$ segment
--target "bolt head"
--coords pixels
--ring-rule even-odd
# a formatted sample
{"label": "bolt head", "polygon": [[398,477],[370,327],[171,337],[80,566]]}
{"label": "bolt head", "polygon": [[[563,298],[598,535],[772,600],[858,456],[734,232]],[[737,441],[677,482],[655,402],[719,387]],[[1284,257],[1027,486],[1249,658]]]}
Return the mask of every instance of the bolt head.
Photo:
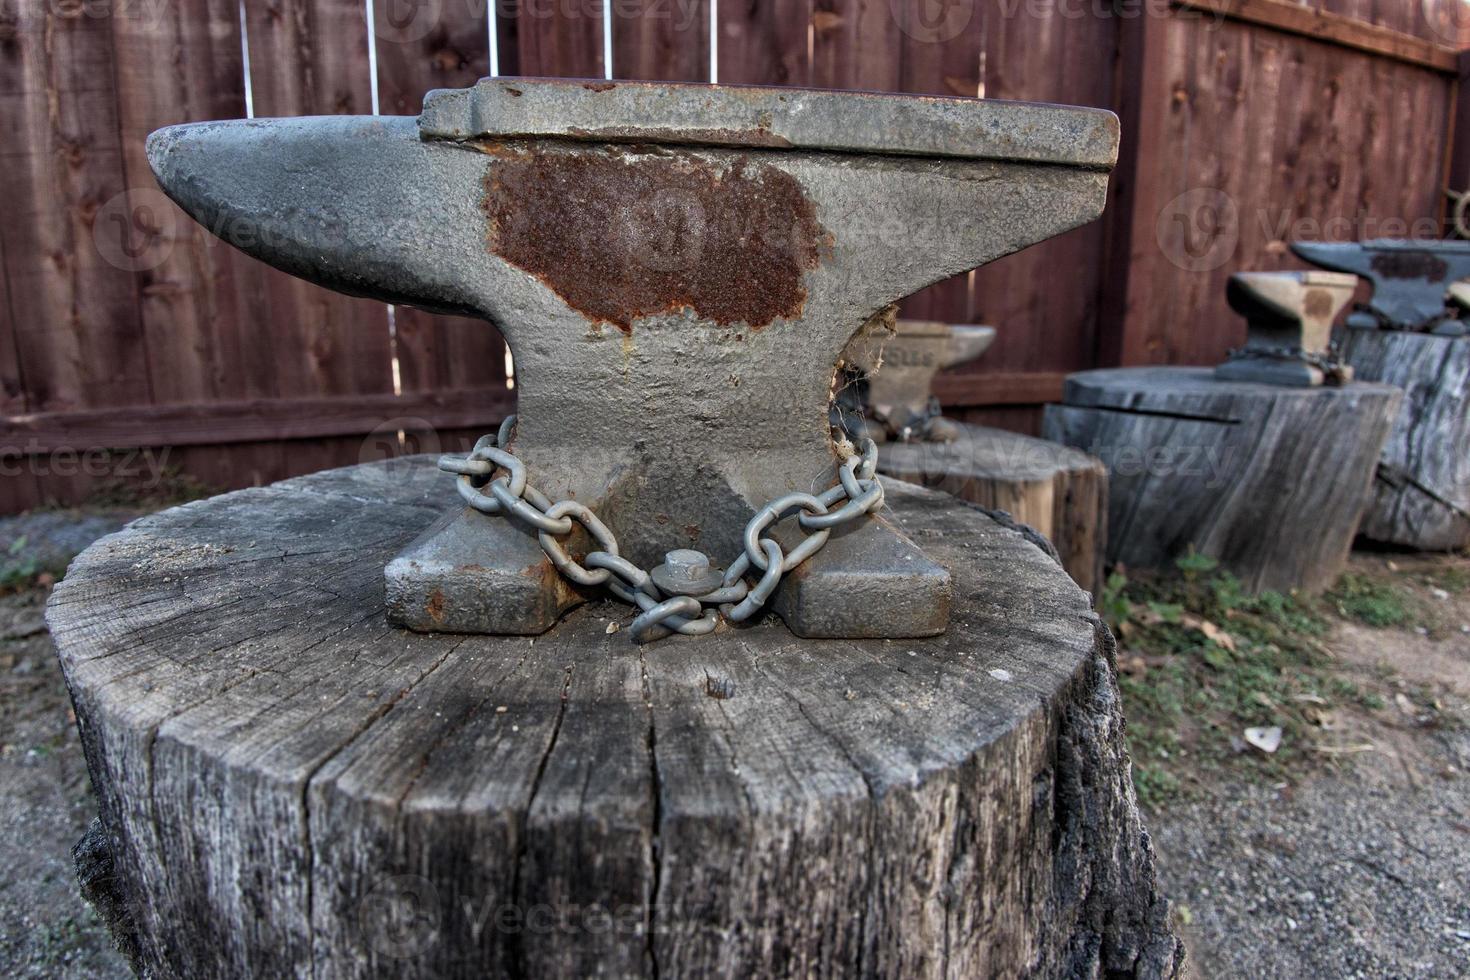
{"label": "bolt head", "polygon": [[696,596],[706,594],[719,587],[723,579],[723,570],[711,566],[710,559],[702,552],[692,549],[675,549],[666,553],[663,564],[652,570],[651,577],[660,589],[672,595],[691,595]]}
{"label": "bolt head", "polygon": [[664,564],[672,578],[684,581],[692,581],[705,576],[710,566],[709,558],[702,552],[692,549],[676,549],[665,553]]}

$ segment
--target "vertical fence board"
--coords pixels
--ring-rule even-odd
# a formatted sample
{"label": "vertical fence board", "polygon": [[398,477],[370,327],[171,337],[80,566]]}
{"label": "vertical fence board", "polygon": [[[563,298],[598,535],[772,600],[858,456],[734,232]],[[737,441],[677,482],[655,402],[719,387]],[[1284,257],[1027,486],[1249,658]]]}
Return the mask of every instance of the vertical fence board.
{"label": "vertical fence board", "polygon": [[[1093,366],[1105,227],[1102,219],[978,269],[974,277],[974,319],[998,327],[996,344],[976,366],[981,374],[996,371],[1075,371]],[[1111,108],[1115,106],[1112,78],[1117,42],[1117,18],[1067,16],[1050,7],[1043,16],[1032,15],[1021,5],[1005,16],[1002,8],[993,8],[985,30],[985,94],[987,98],[1051,102]],[[1067,288],[1055,288],[1058,273],[1066,276]]]}
{"label": "vertical fence board", "polygon": [[[246,4],[246,25],[250,52],[252,93],[256,115],[263,117],[323,114],[367,114],[373,111],[365,7],[362,0],[254,0]],[[278,395],[344,395],[392,392],[392,356],[386,307],[380,302],[347,297],[285,275],[272,273],[267,290],[266,314],[279,371]],[[347,438],[295,441],[285,444],[284,472],[293,475],[357,459],[362,439]]]}
{"label": "vertical fence board", "polygon": [[[112,81],[114,70],[108,19],[86,15],[84,6],[26,2],[15,7],[14,39],[0,47],[0,116],[7,132],[0,154],[0,194],[12,210],[1,224],[16,350],[33,412],[146,403],[151,399],[144,335],[139,317],[137,287],[131,271],[118,265],[134,247],[128,212]],[[105,245],[118,249],[111,262],[98,246],[96,237],[105,235]]]}
{"label": "vertical fence board", "polygon": [[[259,324],[249,322],[237,305],[235,267],[256,264],[213,236],[164,197],[156,184],[145,155],[147,134],[163,126],[200,120],[238,118],[246,113],[237,3],[226,0],[179,0],[156,8],[147,16],[116,15],[112,18],[120,133],[132,224],[154,229],[135,274],[140,288],[155,403],[267,396],[273,392],[271,359],[259,355]],[[260,269],[241,269],[247,291],[261,287]]]}
{"label": "vertical fence board", "polygon": [[[255,113],[263,117],[321,114],[369,114],[372,108],[365,14],[362,0],[267,0],[246,5]],[[282,371],[279,395],[378,393],[391,391],[391,360],[386,311],[382,303],[347,297],[284,275],[271,277],[271,328]]]}
{"label": "vertical fence board", "polygon": [[[945,96],[977,97],[980,91],[982,54],[985,49],[987,6],[973,0],[938,5],[927,0],[908,0],[891,5],[901,37],[900,91]],[[902,314],[909,317],[955,322],[971,322],[975,316],[971,300],[973,274],[964,274],[934,285],[913,295],[902,304]],[[943,221],[946,215],[937,213],[928,220]]]}
{"label": "vertical fence board", "polygon": [[902,34],[886,0],[816,0],[812,16],[812,51],[811,84],[817,87],[877,91],[898,91],[902,83]]}
{"label": "vertical fence board", "polygon": [[811,84],[811,65],[809,55],[809,40],[812,10],[811,0],[721,0],[718,6],[718,81],[722,83],[803,86]]}
{"label": "vertical fence board", "polygon": [[710,79],[709,31],[710,0],[615,0],[611,5],[612,15],[613,77],[621,79],[703,82]]}
{"label": "vertical fence board", "polygon": [[[488,6],[478,10],[475,3],[453,1],[442,4],[397,5],[385,1],[374,5],[380,106],[384,113],[416,115],[422,109],[422,95],[430,89],[468,86],[489,73]],[[504,380],[504,344],[496,330],[481,319],[437,315],[400,305],[395,310],[396,353],[403,392],[491,386]]]}
{"label": "vertical fence board", "polygon": [[514,18],[515,73],[527,76],[545,76],[599,78],[604,76],[603,53],[603,6],[600,0],[508,0],[501,8]]}

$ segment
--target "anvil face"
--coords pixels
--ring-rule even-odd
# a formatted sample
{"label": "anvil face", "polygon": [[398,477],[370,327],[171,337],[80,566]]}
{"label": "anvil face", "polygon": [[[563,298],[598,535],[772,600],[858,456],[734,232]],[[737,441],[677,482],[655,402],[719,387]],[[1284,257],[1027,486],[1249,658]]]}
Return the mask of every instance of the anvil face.
{"label": "anvil face", "polygon": [[930,391],[933,378],[940,370],[976,359],[993,343],[996,332],[994,327],[899,319],[891,335],[874,337],[860,334],[852,338],[843,354],[843,361],[866,376],[867,407],[872,417],[886,424],[888,435],[904,440],[927,437],[924,423],[928,420]]}
{"label": "anvil face", "polygon": [[1461,333],[1463,328],[1447,308],[1447,294],[1452,283],[1470,276],[1470,242],[1450,241],[1380,239],[1361,242],[1292,242],[1291,249],[1299,257],[1320,267],[1364,277],[1374,289],[1366,311],[1349,316],[1349,325],[1411,331]]}
{"label": "anvil face", "polygon": [[[626,557],[647,568],[669,549],[694,546],[725,562],[740,552],[742,526],[758,506],[786,492],[832,486],[836,467],[826,411],[839,352],[868,317],[915,290],[1091,220],[1101,212],[1117,143],[1117,119],[1105,111],[971,100],[716,86],[488,78],[470,89],[429,93],[422,117],[331,117],[206,123],[167,128],[149,138],[149,158],[162,186],[185,210],[227,241],[286,271],[348,293],[487,319],[500,327],[516,359],[519,421],[513,447],[544,494],[586,502],[615,531]],[[453,517],[389,568],[390,603],[398,620],[419,628],[537,633],[584,596],[557,579],[529,536],[506,520],[470,513]],[[886,582],[884,567],[923,568],[924,586],[893,601],[938,601],[942,573],[878,518],[834,541],[781,587],[774,604],[795,630],[826,635],[812,604],[838,588],[836,570]],[[838,635],[883,635],[883,608],[865,610]]]}

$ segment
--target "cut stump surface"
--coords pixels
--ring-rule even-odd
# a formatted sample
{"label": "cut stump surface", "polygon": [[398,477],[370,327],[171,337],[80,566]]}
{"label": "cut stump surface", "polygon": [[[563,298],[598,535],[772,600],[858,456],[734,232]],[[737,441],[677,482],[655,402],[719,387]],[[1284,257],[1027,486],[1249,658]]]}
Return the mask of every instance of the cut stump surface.
{"label": "cut stump surface", "polygon": [[159,976],[820,976],[1171,975],[1180,960],[1131,790],[1109,635],[1080,591],[1025,531],[938,493],[888,482],[888,516],[952,571],[957,593],[950,631],[927,641],[799,641],[777,622],[637,647],[627,640],[627,607],[592,603],[540,638],[412,634],[385,622],[382,565],[456,499],[451,484],[423,457],[326,472],[194,503],[145,518],[88,549],[57,588],[48,609],[99,799],[102,833],[88,844],[89,868],[111,861],[109,925],[127,936],[141,967]]}

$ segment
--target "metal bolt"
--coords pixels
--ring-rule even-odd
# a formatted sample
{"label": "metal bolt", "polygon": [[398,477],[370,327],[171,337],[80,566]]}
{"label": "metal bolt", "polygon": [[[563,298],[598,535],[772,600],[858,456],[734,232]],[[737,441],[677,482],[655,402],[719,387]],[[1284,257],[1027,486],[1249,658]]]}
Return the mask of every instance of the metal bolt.
{"label": "metal bolt", "polygon": [[658,587],[665,592],[674,595],[699,596],[710,592],[719,587],[723,578],[722,570],[712,567],[709,557],[695,549],[675,549],[666,553],[663,564],[651,572],[651,576]]}

